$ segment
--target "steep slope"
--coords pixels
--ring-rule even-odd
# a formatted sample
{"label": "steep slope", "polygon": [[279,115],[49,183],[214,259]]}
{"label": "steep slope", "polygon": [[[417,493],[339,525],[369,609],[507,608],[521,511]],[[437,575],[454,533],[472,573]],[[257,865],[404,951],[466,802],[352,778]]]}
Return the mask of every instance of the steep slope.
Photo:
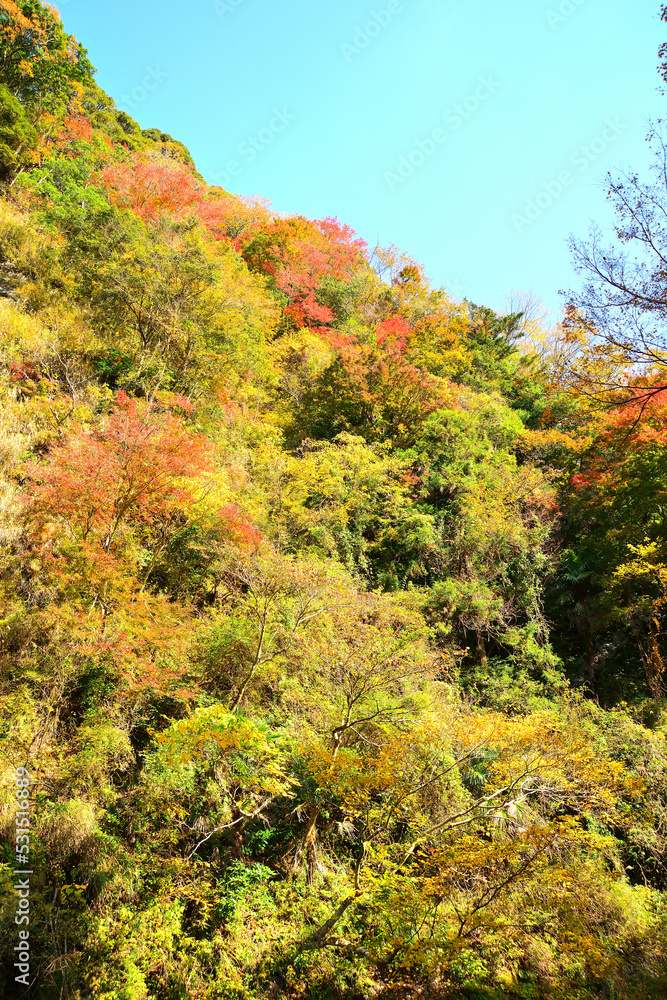
{"label": "steep slope", "polygon": [[[601,708],[576,676],[586,643],[570,635],[580,576],[568,590],[566,575],[602,534],[606,509],[628,510],[621,483],[595,475],[618,430],[553,383],[553,362],[528,343],[525,319],[458,302],[430,286],[421,267],[394,247],[370,249],[338,220],[289,217],[205,183],[184,146],[156,129],[142,130],[97,87],[87,55],[44,3],[0,0],[0,315],[2,619],[0,667],[2,726],[2,950],[5,996],[24,995],[14,966],[17,943],[29,941],[31,996],[110,999],[411,996],[570,998],[665,996],[665,769],[659,634],[635,612],[619,626],[635,658]],[[29,922],[15,922],[24,911],[16,869],[30,868]],[[641,579],[651,554],[639,552],[625,579]],[[654,638],[653,660],[640,661],[647,634]],[[593,567],[600,588],[615,568]],[[641,508],[655,509],[660,477]],[[653,414],[659,456],[662,413]]]}

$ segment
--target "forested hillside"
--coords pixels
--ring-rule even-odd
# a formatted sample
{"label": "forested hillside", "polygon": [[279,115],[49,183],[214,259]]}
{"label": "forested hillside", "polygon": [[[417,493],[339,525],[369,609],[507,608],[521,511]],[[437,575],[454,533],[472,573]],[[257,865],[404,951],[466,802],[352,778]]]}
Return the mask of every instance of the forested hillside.
{"label": "forested hillside", "polygon": [[[640,1000],[667,997],[667,692],[666,379],[665,178],[656,134],[657,188],[634,177],[611,186],[620,217],[617,249],[602,249],[596,236],[574,247],[583,289],[556,330],[547,330],[526,311],[504,316],[430,286],[420,265],[395,247],[369,247],[339,220],[288,216],[204,182],[184,145],[158,129],[143,130],[96,85],[87,53],[40,0],[0,0],[0,729],[1,941],[5,997],[27,995],[15,969],[17,947],[30,949],[29,997],[86,1000],[233,1000],[452,997],[468,1000]],[[19,937],[22,903],[16,868],[30,869],[29,937]],[[29,801],[29,837],[16,815]]]}

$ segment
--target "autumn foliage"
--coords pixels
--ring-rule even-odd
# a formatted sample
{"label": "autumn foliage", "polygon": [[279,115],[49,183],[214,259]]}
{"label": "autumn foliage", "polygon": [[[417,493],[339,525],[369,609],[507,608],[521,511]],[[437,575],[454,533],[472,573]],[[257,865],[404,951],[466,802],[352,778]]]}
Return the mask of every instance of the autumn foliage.
{"label": "autumn foliage", "polygon": [[38,523],[57,518],[73,536],[87,541],[91,536],[98,538],[104,550],[108,552],[118,531],[125,522],[151,522],[193,502],[193,494],[184,481],[204,473],[207,463],[207,446],[205,440],[186,431],[178,419],[169,414],[157,414],[121,392],[117,394],[112,412],[96,431],[71,431],[67,441],[52,448],[47,463],[31,466],[30,473],[37,482],[28,507],[28,515]]}
{"label": "autumn foliage", "polygon": [[284,315],[297,328],[326,326],[335,318],[331,308],[318,301],[317,294],[324,280],[340,282],[349,281],[360,263],[366,247],[364,241],[357,238],[352,229],[330,218],[312,222],[301,217],[272,220],[268,225],[256,223],[240,236],[239,240],[244,258],[250,267],[273,278],[276,286],[288,299]]}
{"label": "autumn foliage", "polygon": [[[667,547],[665,543],[667,424],[661,348],[595,325],[585,307],[573,305],[553,330],[525,301],[503,315],[433,287],[420,263],[394,246],[371,248],[337,218],[310,220],[205,184],[185,147],[158,129],[143,129],[94,83],[88,58],[47,3],[0,0],[0,271],[0,593],[0,956],[9,983],[15,959],[16,864],[31,860],[30,935],[35,997],[100,1000],[416,997],[632,1000],[665,996],[667,857]],[[30,773],[31,825],[28,850],[16,853],[16,767]]]}

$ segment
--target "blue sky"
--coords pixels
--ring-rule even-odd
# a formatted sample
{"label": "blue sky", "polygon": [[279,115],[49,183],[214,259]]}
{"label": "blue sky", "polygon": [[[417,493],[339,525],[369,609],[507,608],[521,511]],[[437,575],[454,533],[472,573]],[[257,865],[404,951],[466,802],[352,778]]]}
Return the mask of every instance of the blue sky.
{"label": "blue sky", "polygon": [[88,48],[100,85],[144,127],[157,127],[186,143],[205,179],[241,194],[267,197],[277,210],[317,218],[335,214],[371,243],[395,244],[421,261],[434,284],[503,312],[512,292],[534,293],[557,317],[562,303],[557,290],[576,285],[565,240],[571,232],[584,236],[592,218],[606,226],[612,222],[603,187],[608,168],[645,169],[649,159],[645,138],[647,120],[662,116],[667,100],[658,94],[657,50],[667,31],[658,19],[659,0],[376,0],[116,0],[67,0],[59,4],[66,27]]}

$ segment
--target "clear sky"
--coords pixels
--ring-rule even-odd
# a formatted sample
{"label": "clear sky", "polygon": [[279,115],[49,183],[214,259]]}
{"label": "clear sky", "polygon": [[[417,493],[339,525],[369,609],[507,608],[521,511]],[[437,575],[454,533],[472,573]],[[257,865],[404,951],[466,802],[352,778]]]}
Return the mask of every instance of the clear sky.
{"label": "clear sky", "polygon": [[237,193],[267,197],[278,211],[318,218],[335,214],[370,242],[394,243],[423,263],[431,280],[452,293],[504,311],[510,293],[533,292],[557,315],[561,306],[558,290],[575,284],[566,242],[569,233],[585,234],[591,219],[610,225],[603,181],[608,168],[647,168],[646,123],[665,114],[667,98],[658,95],[657,50],[667,31],[658,19],[659,0],[310,0],[60,0],[64,24],[88,48],[100,85],[145,128],[157,127],[186,143],[204,177]]}

